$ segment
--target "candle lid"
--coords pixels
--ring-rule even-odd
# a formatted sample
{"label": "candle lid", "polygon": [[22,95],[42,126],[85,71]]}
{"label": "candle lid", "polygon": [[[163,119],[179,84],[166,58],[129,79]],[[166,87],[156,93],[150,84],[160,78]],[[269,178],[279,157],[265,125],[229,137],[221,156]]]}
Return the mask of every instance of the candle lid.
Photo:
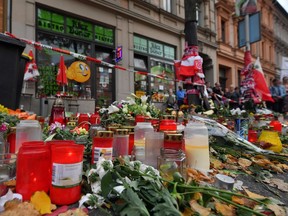
{"label": "candle lid", "polygon": [[162,120],[175,120],[176,119],[175,116],[171,115],[163,115],[161,119]]}
{"label": "candle lid", "polygon": [[113,131],[97,131],[96,137],[107,138],[113,138]]}
{"label": "candle lid", "polygon": [[128,129],[116,129],[115,131],[115,135],[128,135],[129,133]]}
{"label": "candle lid", "polygon": [[183,136],[182,134],[172,133],[167,133],[164,135],[164,139],[165,141],[176,142],[182,142]]}
{"label": "candle lid", "polygon": [[116,130],[117,128],[118,130],[119,126],[108,126],[107,129],[109,131],[115,132]]}
{"label": "candle lid", "polygon": [[121,126],[121,129],[127,129],[129,133],[133,133],[134,132],[135,126]]}

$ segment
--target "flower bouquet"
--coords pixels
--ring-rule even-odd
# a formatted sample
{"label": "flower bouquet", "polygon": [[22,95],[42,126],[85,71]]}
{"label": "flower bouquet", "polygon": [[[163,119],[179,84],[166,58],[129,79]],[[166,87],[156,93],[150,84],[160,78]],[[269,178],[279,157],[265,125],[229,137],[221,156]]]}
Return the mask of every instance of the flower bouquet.
{"label": "flower bouquet", "polygon": [[136,115],[141,115],[146,117],[149,118],[158,118],[160,114],[160,110],[153,105],[155,104],[149,103],[147,102],[148,98],[149,97],[145,95],[138,98],[135,94],[131,94],[132,97],[127,97],[127,100],[117,101],[113,102],[108,108],[104,108],[100,109],[101,122],[103,127],[107,127],[110,125],[116,124],[125,125],[134,125]]}

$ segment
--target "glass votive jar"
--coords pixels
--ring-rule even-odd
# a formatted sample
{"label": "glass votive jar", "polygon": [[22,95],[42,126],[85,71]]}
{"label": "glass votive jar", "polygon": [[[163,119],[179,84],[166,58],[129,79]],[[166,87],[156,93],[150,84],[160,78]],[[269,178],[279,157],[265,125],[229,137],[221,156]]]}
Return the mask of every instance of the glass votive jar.
{"label": "glass votive jar", "polygon": [[173,175],[175,172],[179,172],[182,176],[184,173],[184,167],[186,158],[185,154],[181,149],[177,150],[178,149],[173,149],[161,148],[160,152],[160,156],[158,156],[157,161],[158,170],[159,170],[161,176],[165,179],[171,181],[173,180]]}
{"label": "glass votive jar", "polygon": [[116,129],[115,134],[114,132],[113,147],[113,157],[126,156],[128,156],[129,142],[129,133],[128,129]]}

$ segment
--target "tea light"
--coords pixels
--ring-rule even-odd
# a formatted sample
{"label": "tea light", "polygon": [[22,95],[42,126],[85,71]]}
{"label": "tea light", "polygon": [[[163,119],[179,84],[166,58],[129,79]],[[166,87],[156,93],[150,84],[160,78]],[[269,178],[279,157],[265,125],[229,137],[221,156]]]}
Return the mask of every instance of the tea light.
{"label": "tea light", "polygon": [[215,185],[220,188],[230,190],[232,190],[234,185],[235,181],[232,177],[225,175],[221,174],[217,174],[215,179]]}

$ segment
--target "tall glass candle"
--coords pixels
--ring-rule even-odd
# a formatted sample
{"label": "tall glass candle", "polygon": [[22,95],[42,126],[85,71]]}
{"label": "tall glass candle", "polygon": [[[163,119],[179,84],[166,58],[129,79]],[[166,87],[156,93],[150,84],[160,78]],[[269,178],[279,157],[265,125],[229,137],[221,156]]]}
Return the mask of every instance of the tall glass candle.
{"label": "tall glass candle", "polygon": [[81,186],[80,184],[82,180],[83,158],[84,146],[82,145],[73,144],[69,145],[65,144],[63,145],[59,144],[57,145],[51,145],[51,150],[52,172],[52,183],[50,189],[50,194],[51,202],[58,205],[68,205],[76,202],[80,199],[81,195]]}

